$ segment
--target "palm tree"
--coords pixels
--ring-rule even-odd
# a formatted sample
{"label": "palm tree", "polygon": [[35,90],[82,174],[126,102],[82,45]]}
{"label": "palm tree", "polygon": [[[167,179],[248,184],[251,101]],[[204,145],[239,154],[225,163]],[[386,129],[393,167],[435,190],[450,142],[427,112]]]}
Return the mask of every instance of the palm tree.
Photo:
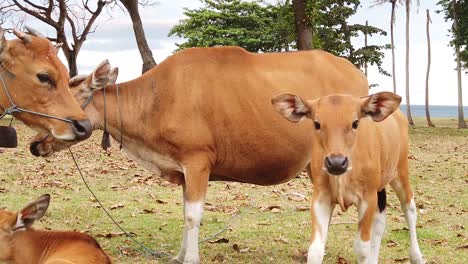
{"label": "palm tree", "polygon": [[373,5],[382,5],[386,3],[390,3],[391,5],[391,10],[390,31],[391,41],[392,61],[392,67],[393,87],[393,92],[396,93],[396,80],[395,59],[394,38],[395,13],[395,11],[398,4],[403,4],[403,0],[375,0]]}
{"label": "palm tree", "polygon": [[[467,128],[467,125],[464,119],[463,107],[462,98],[462,85],[461,72],[460,51],[460,47],[455,42],[455,49],[457,65],[457,69],[458,89],[458,128]],[[453,16],[453,31],[457,31],[457,15],[455,6],[456,4],[456,0],[452,0]]]}
{"label": "palm tree", "polygon": [[[411,126],[414,126],[414,124],[411,113],[410,101],[409,90],[409,52],[410,54],[409,47],[409,29],[410,11],[410,7],[413,1],[409,0],[405,0],[406,14],[406,95],[407,115],[408,121]],[[419,7],[419,0],[417,0],[417,4]]]}
{"label": "palm tree", "polygon": [[426,81],[425,102],[425,108],[427,123],[429,127],[435,127],[431,120],[429,110],[429,77],[431,62],[431,50],[430,39],[429,24],[432,23],[430,16],[429,9],[427,9],[426,12],[427,17],[426,28],[427,35],[428,55],[428,62],[426,76]]}

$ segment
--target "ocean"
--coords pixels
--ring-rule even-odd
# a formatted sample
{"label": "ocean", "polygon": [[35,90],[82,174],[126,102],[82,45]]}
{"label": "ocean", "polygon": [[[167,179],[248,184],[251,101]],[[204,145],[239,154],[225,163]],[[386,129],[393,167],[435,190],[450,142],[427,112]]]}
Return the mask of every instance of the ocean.
{"label": "ocean", "polygon": [[[457,118],[458,116],[458,107],[456,106],[434,105],[430,105],[432,106],[429,106],[430,116],[432,117],[453,118]],[[425,117],[425,106],[423,105],[411,105],[411,113],[413,117]],[[468,106],[464,106],[463,109],[465,118],[468,117]],[[406,115],[406,105],[400,105],[400,108],[402,112]]]}

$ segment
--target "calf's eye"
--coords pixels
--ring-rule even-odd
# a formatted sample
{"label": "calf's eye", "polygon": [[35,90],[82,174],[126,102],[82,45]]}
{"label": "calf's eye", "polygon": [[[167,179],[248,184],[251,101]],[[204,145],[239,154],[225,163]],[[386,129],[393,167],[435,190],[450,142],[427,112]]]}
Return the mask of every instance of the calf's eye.
{"label": "calf's eye", "polygon": [[357,129],[359,125],[359,120],[355,120],[352,124],[352,128],[355,129]]}

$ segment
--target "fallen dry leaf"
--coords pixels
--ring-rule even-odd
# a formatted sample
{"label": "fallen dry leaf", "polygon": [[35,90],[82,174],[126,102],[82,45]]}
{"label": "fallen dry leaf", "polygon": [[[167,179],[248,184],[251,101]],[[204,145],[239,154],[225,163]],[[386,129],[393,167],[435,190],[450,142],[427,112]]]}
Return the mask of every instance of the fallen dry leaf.
{"label": "fallen dry leaf", "polygon": [[212,260],[214,262],[220,263],[224,262],[225,258],[222,254],[218,253]]}
{"label": "fallen dry leaf", "polygon": [[394,247],[398,246],[399,244],[399,243],[393,240],[389,240],[387,243],[387,247],[391,248]]}
{"label": "fallen dry leaf", "polygon": [[125,206],[121,203],[117,204],[115,204],[110,207],[111,210],[114,210],[119,208],[123,208]]}
{"label": "fallen dry leaf", "polygon": [[220,239],[209,241],[207,242],[212,243],[229,243],[229,240],[225,238],[220,238]]}

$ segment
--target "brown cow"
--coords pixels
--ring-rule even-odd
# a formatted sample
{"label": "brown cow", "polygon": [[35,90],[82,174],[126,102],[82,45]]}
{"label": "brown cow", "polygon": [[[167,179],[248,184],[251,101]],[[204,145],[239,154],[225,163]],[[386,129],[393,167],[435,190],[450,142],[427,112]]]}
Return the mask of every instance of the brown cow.
{"label": "brown cow", "polygon": [[[130,157],[154,173],[172,182],[183,184],[185,225],[182,246],[175,261],[186,263],[199,263],[198,232],[202,214],[204,200],[209,180],[228,180],[263,185],[269,185],[283,183],[296,176],[310,162],[312,152],[311,145],[310,124],[294,124],[283,122],[269,104],[272,96],[281,92],[286,87],[302,95],[314,98],[331,93],[349,93],[360,96],[368,93],[368,85],[365,76],[348,61],[319,50],[299,52],[254,54],[237,47],[189,48],[170,57],[137,79],[116,85],[108,85],[105,89],[107,108],[107,129],[114,139],[120,140],[122,135],[124,148]],[[75,96],[81,104],[93,95],[92,100],[85,109],[95,128],[104,129],[104,117],[103,90],[97,90],[100,79],[107,79],[103,75],[110,67],[104,63],[76,89]],[[60,142],[53,143],[54,148],[44,147],[38,142],[32,142],[31,151],[38,155],[48,155],[50,150],[59,150],[67,145]],[[117,86],[120,95],[117,99]]]}
{"label": "brown cow", "polygon": [[33,230],[31,227],[35,221],[43,217],[49,205],[50,196],[48,194],[40,196],[37,200],[30,203],[18,212],[12,212],[4,210],[0,210],[0,260],[10,264],[63,264],[67,263],[80,264],[111,264],[112,262],[109,257],[101,248],[95,239],[87,234],[75,232],[41,231]]}
{"label": "brown cow", "polygon": [[408,131],[406,119],[398,108],[402,97],[389,92],[381,92],[367,97],[359,98],[348,95],[332,95],[305,102],[301,97],[291,94],[283,94],[273,98],[272,103],[282,116],[295,123],[307,118],[312,120],[315,128],[310,133],[313,137],[313,147],[311,170],[314,188],[312,207],[312,240],[308,253],[308,263],[322,263],[329,223],[336,203],[345,211],[353,204],[357,206],[359,214],[359,234],[354,243],[354,247],[359,263],[378,263],[379,249],[386,222],[385,212],[386,196],[384,187],[389,183],[397,194],[409,227],[410,237],[410,263],[423,263],[416,236],[416,208],[408,177]]}
{"label": "brown cow", "polygon": [[[23,109],[36,112],[36,114],[21,112],[13,115],[30,127],[42,133],[49,133],[58,139],[73,141],[84,140],[91,135],[92,129],[89,121],[70,92],[68,83],[69,77],[68,71],[57,56],[58,49],[52,45],[49,40],[20,32],[14,31],[18,39],[6,41],[3,31],[0,27],[0,116],[14,104]],[[68,122],[38,115],[37,113],[44,114],[69,120]],[[8,98],[8,93],[11,97],[13,103]]]}

